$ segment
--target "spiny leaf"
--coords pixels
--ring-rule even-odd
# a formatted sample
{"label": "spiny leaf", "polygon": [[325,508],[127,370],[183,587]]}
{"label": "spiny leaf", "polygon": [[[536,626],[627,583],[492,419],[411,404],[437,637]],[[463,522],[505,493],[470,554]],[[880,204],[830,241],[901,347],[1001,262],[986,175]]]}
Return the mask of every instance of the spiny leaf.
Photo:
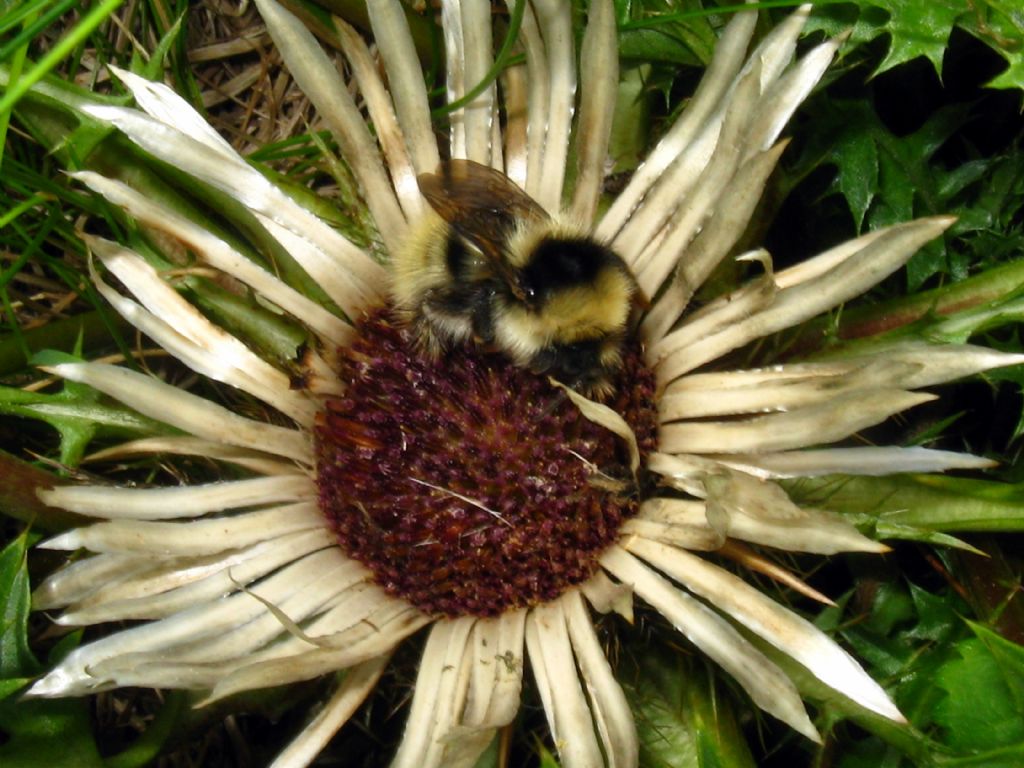
{"label": "spiny leaf", "polygon": [[620,673],[627,698],[635,715],[640,746],[640,764],[654,768],[740,768],[754,765],[750,752],[727,703],[719,694],[708,670],[684,654],[665,649],[662,644],[635,646],[635,670],[620,663]]}
{"label": "spiny leaf", "polygon": [[920,56],[926,57],[934,66],[937,74],[941,77],[943,56],[952,29],[960,17],[971,10],[971,4],[966,0],[869,0],[871,4],[887,11],[891,15],[885,31],[890,35],[890,48],[885,58],[874,72],[878,74]]}
{"label": "spiny leaf", "polygon": [[1024,530],[1024,486],[981,480],[973,480],[935,475],[895,475],[869,478],[833,476],[788,482],[784,484],[794,497],[807,503],[850,515],[861,515],[867,520],[944,532],[969,530],[1014,531]]}
{"label": "spiny leaf", "polygon": [[1007,62],[1007,68],[985,85],[991,88],[1024,89],[1024,19],[1019,12],[1015,0],[983,0],[979,2],[968,0],[859,0],[849,3],[824,3],[816,6],[805,32],[822,31],[831,37],[848,31],[847,53],[883,35],[889,38],[888,52],[873,73],[877,75],[918,57],[926,57],[941,78],[944,57],[952,28],[959,27],[982,41]]}
{"label": "spiny leaf", "polygon": [[[867,221],[871,230],[922,216],[951,213],[960,217],[949,233],[969,240],[974,238],[1013,237],[1014,227],[1006,217],[1016,215],[1021,203],[1019,156],[977,158],[947,170],[934,156],[972,119],[970,105],[954,104],[935,110],[914,133],[899,136],[890,131],[869,101],[821,98],[809,106],[816,134],[808,144],[800,164],[830,163],[837,169],[833,189],[844,197],[858,231]],[[921,249],[907,264],[907,282],[910,292],[918,289],[935,274],[948,274],[956,281],[967,277],[970,257],[976,255],[967,249],[948,250],[943,240],[938,240]],[[995,252],[1010,255],[1004,247]]]}
{"label": "spiny leaf", "polygon": [[1024,18],[1015,0],[989,0],[989,2],[975,3],[972,13],[966,15],[959,22],[961,27],[988,45],[1008,62],[1007,69],[985,85],[992,88],[1011,89],[1024,89]]}
{"label": "spiny leaf", "polygon": [[[48,424],[59,432],[61,439],[60,461],[63,465],[71,467],[77,466],[92,439],[98,434],[110,434],[124,436],[167,434],[170,428],[119,404],[101,402],[99,393],[90,387],[65,380],[59,393],[51,394],[0,387],[0,414],[36,419]],[[65,359],[71,356],[50,352],[50,359]]]}
{"label": "spiny leaf", "polygon": [[[957,656],[944,665],[936,675],[937,684],[948,693],[935,709],[936,722],[947,731],[947,744],[961,751],[983,754],[1013,747],[1018,760],[1024,753],[1024,711],[1021,700],[1021,689],[1024,684],[1024,650],[979,625],[971,624],[976,636],[962,641],[956,645]],[[991,755],[986,765],[1020,765],[1005,761],[1007,754]]]}

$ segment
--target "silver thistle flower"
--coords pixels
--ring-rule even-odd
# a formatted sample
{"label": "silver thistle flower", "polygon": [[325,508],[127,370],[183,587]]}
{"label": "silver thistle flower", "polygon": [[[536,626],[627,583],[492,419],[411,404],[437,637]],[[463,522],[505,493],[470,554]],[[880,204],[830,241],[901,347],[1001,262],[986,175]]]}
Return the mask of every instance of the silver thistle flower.
{"label": "silver thistle flower", "polygon": [[[209,698],[348,670],[327,706],[274,764],[307,765],[373,689],[396,646],[419,629],[430,626],[397,766],[469,766],[517,712],[524,671],[531,670],[563,765],[636,766],[639,752],[632,715],[598,640],[589,609],[630,615],[634,595],[665,616],[690,642],[729,672],[759,706],[813,740],[819,738],[790,679],[732,625],[736,622],[808,668],[817,678],[884,718],[903,719],[885,693],[846,652],[813,625],[692,551],[717,549],[730,538],[804,552],[884,551],[839,517],[796,506],[774,480],[834,473],[869,474],[988,466],[976,457],[921,448],[821,448],[933,397],[912,390],[1021,360],[976,347],[909,344],[842,361],[723,372],[697,371],[732,350],[836,307],[889,275],[952,222],[940,217],[902,224],[843,243],[796,267],[775,274],[764,251],[743,256],[765,264],[765,276],[685,316],[690,297],[735,245],[783,148],[781,128],[827,67],[840,43],[827,41],[795,62],[794,44],[809,10],[802,7],[748,53],[756,14],[739,12],[725,29],[705,78],[689,106],[606,212],[598,216],[618,73],[612,1],[592,0],[577,73],[569,4],[559,0],[529,0],[518,39],[526,60],[451,115],[449,155],[498,167],[550,212],[566,211],[626,259],[651,304],[640,327],[646,362],[657,381],[657,443],[643,454],[647,470],[660,480],[594,559],[587,577],[547,599],[511,605],[497,615],[436,615],[396,593],[337,539],[321,509],[314,432],[329,403],[346,393],[335,350],[352,348],[361,332],[185,218],[152,203],[121,182],[84,172],[75,177],[143,223],[179,239],[209,267],[231,275],[310,330],[318,345],[305,357],[305,389],[291,389],[288,376],[199,313],[135,252],[109,241],[89,237],[89,248],[135,299],[123,296],[94,271],[94,284],[121,315],[196,372],[240,389],[282,413],[292,426],[264,423],[129,369],[95,363],[59,364],[51,372],[89,385],[183,434],[126,443],[100,457],[163,452],[201,456],[243,467],[252,478],[174,488],[58,487],[40,494],[51,505],[106,520],[45,541],[45,548],[96,552],[52,576],[34,595],[37,609],[65,608],[61,625],[145,620],[76,650],[29,690],[33,696],[67,696],[131,685],[211,690]],[[272,0],[256,2],[296,80],[317,106],[355,174],[388,253],[399,249],[425,207],[415,176],[435,170],[442,154],[430,118],[423,77],[398,0],[375,0],[368,5],[387,85],[362,37],[336,21],[352,77],[374,126],[372,135],[334,63],[299,22]],[[119,128],[140,147],[240,201],[350,319],[383,303],[388,271],[253,170],[170,89],[118,71],[142,110],[87,106],[82,110]],[[493,57],[491,6],[483,0],[443,1],[449,101],[484,79]],[[621,418],[581,401],[585,415],[626,435]],[[571,189],[566,174],[572,136],[578,163]]]}

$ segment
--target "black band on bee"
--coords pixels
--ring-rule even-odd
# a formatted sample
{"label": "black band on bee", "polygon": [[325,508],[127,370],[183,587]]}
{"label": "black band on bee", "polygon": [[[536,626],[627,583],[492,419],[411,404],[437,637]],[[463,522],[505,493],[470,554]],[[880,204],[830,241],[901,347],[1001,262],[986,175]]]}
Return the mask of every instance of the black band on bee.
{"label": "black band on bee", "polygon": [[540,241],[530,259],[520,270],[520,284],[533,306],[541,306],[552,295],[562,290],[592,283],[601,270],[609,266],[619,267],[621,259],[607,247],[588,239],[565,239],[549,237]]}
{"label": "black band on bee", "polygon": [[475,279],[479,276],[474,274],[472,253],[462,238],[452,232],[448,235],[445,247],[445,258],[448,271],[454,280],[463,281]]}

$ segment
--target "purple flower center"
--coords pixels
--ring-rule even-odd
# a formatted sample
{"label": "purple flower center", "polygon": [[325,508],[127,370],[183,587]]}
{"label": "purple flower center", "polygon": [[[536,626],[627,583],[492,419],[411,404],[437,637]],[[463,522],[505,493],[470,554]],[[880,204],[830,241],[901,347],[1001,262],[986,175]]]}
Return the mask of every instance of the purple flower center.
{"label": "purple flower center", "polygon": [[[641,493],[629,468],[628,448],[622,439],[584,417],[561,389],[497,356],[472,348],[454,350],[434,362],[417,355],[406,330],[382,310],[360,322],[357,342],[340,352],[340,377],[347,387],[345,396],[329,400],[316,425],[319,502],[345,553],[369,567],[382,587],[430,614],[488,616],[549,600],[592,576],[601,552],[616,539],[621,523],[637,512]],[[643,457],[655,448],[654,375],[643,363],[639,345],[631,344],[614,394],[606,403],[623,416],[635,432]]]}

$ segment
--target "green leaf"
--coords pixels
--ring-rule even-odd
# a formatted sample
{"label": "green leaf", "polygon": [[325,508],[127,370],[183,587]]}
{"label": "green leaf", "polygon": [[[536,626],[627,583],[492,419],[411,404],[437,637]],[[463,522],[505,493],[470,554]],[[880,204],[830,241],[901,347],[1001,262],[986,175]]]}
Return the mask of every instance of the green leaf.
{"label": "green leaf", "polygon": [[987,84],[989,87],[1005,89],[1019,89],[1024,90],[1024,56],[1016,56],[1010,60],[1010,65],[998,76],[994,78]]}
{"label": "green leaf", "polygon": [[717,38],[708,18],[708,12],[692,0],[682,2],[666,0],[647,0],[642,3],[618,3],[620,57],[626,61],[634,60],[645,63],[669,63],[687,66],[698,66],[706,64],[710,60]]}
{"label": "green leaf", "polygon": [[923,55],[933,64],[937,74],[941,77],[943,56],[952,28],[961,16],[971,11],[971,4],[966,0],[868,0],[870,4],[886,10],[891,16],[885,28],[890,37],[890,47],[887,55],[875,71],[875,75]]}
{"label": "green leaf", "polygon": [[[957,657],[951,660],[938,671],[936,678],[939,685],[948,694],[936,708],[936,722],[947,731],[947,742],[959,751],[986,753],[995,749],[1017,746],[1019,755],[1024,755],[1024,702],[1022,696],[1024,685],[1024,649],[1004,639],[980,625],[971,623],[976,637],[962,641],[956,645]],[[1010,765],[994,760],[987,765]]]}
{"label": "green leaf", "polygon": [[962,18],[960,24],[964,29],[988,45],[1008,62],[1008,67],[986,85],[992,88],[1024,89],[1024,18],[1014,0],[991,0],[975,5],[974,12]]}
{"label": "green leaf", "polygon": [[68,765],[69,756],[74,755],[75,765],[85,768],[103,765],[91,737],[88,707],[83,700],[21,700],[19,692],[39,671],[38,663],[28,648],[27,624],[30,607],[29,583],[26,562],[26,535],[14,539],[0,554],[0,595],[4,596],[0,629],[0,732],[6,736],[0,747],[0,764],[7,768]]}
{"label": "green leaf", "polygon": [[0,608],[0,675],[0,679],[17,678],[35,674],[38,670],[38,664],[28,647],[27,638],[27,623],[31,604],[26,561],[27,537],[24,533],[11,541],[0,553],[0,596],[4,597]]}
{"label": "green leaf", "polygon": [[946,642],[961,630],[961,620],[955,603],[946,597],[934,594],[912,583],[908,585],[910,596],[913,602],[917,622],[905,633],[904,637],[937,642]]}
{"label": "green leaf", "polygon": [[[38,768],[42,766],[64,766],[73,764],[77,768],[100,768],[104,763],[97,750],[91,734],[88,702],[82,699],[65,699],[55,700],[43,699],[21,700],[15,695],[0,702],[0,729],[7,735],[7,741],[0,746],[0,763],[6,768]],[[73,763],[68,762],[73,755]]]}
{"label": "green leaf", "polygon": [[[948,644],[965,635],[966,629],[958,611],[966,608],[951,591],[937,595],[896,578],[878,584],[861,614],[838,623],[839,613],[849,614],[852,593],[840,600],[838,608],[824,610],[816,623],[838,625],[843,639],[875,679],[886,684],[899,708],[918,729],[928,728],[933,721],[932,710],[943,694],[935,682],[935,670],[953,655]],[[868,726],[887,741],[905,751],[929,753],[934,746],[912,729],[896,727],[893,731],[882,721],[869,721]],[[833,700],[832,716],[856,716],[857,712],[842,698]],[[885,726],[880,731],[871,725]]]}
{"label": "green leaf", "polygon": [[884,34],[889,15],[883,9],[866,4],[852,2],[815,3],[810,17],[803,31],[805,35],[820,31],[828,37],[836,37],[844,34],[848,35],[846,46],[847,52]]}
{"label": "green leaf", "polygon": [[910,595],[903,586],[890,583],[886,583],[879,586],[875,593],[870,616],[863,622],[863,626],[870,628],[874,632],[882,636],[891,634],[899,627],[915,619],[915,609],[913,601]]}
{"label": "green leaf", "polygon": [[[1022,717],[1024,696],[1024,650],[984,627],[966,622],[960,617],[968,608],[951,588],[943,594],[934,594],[912,584],[908,587],[897,577],[880,583],[862,614],[847,620],[841,634],[875,678],[885,682],[902,712],[907,716],[915,728],[893,728],[891,724],[862,722],[871,730],[912,758],[908,761],[877,739],[861,740],[843,754],[840,764],[846,768],[919,768],[925,765],[958,766],[1020,766],[1021,744],[1011,727],[1008,738],[998,739],[1008,731],[1003,716],[1010,712],[1009,720]],[[948,711],[953,698],[957,708],[974,709],[998,734],[979,733],[972,717],[964,718],[960,711]],[[839,608],[824,610],[818,624],[836,625],[839,611],[848,610],[850,600],[844,597]],[[997,650],[988,654],[999,660],[995,671],[980,646],[980,638]],[[998,700],[981,706],[970,702],[973,697],[985,696],[990,691]],[[830,713],[857,717],[856,712],[840,702]],[[924,735],[941,729],[947,737],[942,744],[929,741]],[[994,675],[1002,680],[1001,690],[993,690],[988,681]],[[946,725],[964,730],[962,735],[953,734]],[[807,681],[797,675],[802,691]]]}
{"label": "green leaf", "polygon": [[[976,333],[996,329],[1016,323],[1022,315],[1020,296],[1024,290],[1024,260],[1018,259],[986,270],[965,280],[881,303],[844,308],[840,318],[833,315],[811,321],[796,332],[797,340],[794,345],[804,357],[821,348],[827,333],[844,340],[831,339],[827,351],[816,353],[817,358],[837,358],[854,353],[863,354],[884,349],[896,341],[914,340],[932,343],[963,343]],[[989,380],[1017,379],[1024,386],[1024,377],[1017,376],[1017,367],[986,373]],[[1005,351],[1018,351],[1019,341],[1015,346],[1005,347]],[[831,329],[829,321],[834,321],[837,327]]]}
{"label": "green leaf", "polygon": [[624,60],[634,60],[646,62],[658,62],[689,66],[699,65],[701,61],[686,43],[666,29],[643,28],[623,31],[619,43],[620,53]]}
{"label": "green leaf", "polygon": [[847,53],[883,35],[889,36],[890,43],[885,57],[875,70],[876,75],[919,57],[927,58],[941,78],[945,51],[953,26],[962,28],[983,42],[1008,62],[1007,68],[985,85],[992,88],[1024,89],[1024,17],[1020,14],[1016,0],[986,0],[982,2],[961,0],[858,0],[858,2],[817,4],[805,32],[823,31],[830,37],[848,32]]}
{"label": "green leaf", "polygon": [[[842,638],[874,678],[883,684],[912,725],[903,726],[868,715],[840,695],[820,690],[820,684],[791,662],[770,649],[767,653],[792,675],[806,696],[824,701],[826,719],[837,724],[830,737],[843,740],[840,764],[844,768],[919,768],[936,765],[946,766],[989,765],[971,755],[954,755],[951,744],[930,740],[937,730],[936,710],[949,694],[939,682],[940,671],[960,658],[956,646],[969,637],[969,630],[961,615],[969,608],[952,588],[936,594],[906,582],[899,573],[888,576],[872,566],[857,591],[844,596],[837,607],[824,610],[816,623],[820,626],[837,627]],[[850,742],[839,723],[842,718],[852,718],[876,735]],[[853,613],[850,605],[856,601],[858,613]]]}
{"label": "green leaf", "polygon": [[858,233],[860,231],[869,206],[873,200],[879,179],[879,161],[877,145],[868,133],[856,131],[844,143],[843,151],[832,155],[838,166],[838,187],[851,209]]}
{"label": "green leaf", "polygon": [[[73,756],[75,767],[135,768],[151,763],[187,708],[186,693],[170,693],[164,706],[142,736],[128,749],[106,762],[100,758],[92,736],[89,706],[85,699],[22,699],[20,693],[40,671],[40,666],[28,646],[27,631],[31,602],[26,559],[27,535],[17,537],[0,552],[0,594],[3,598],[0,628],[0,731],[6,739],[0,745],[0,764],[7,768],[70,765],[69,755]],[[58,647],[61,653],[70,650],[69,646],[78,642],[79,635],[67,637]]]}
{"label": "green leaf", "polygon": [[966,541],[951,535],[923,528],[882,521],[877,521],[875,525],[875,536],[880,539],[898,539],[906,541],[915,541],[930,544],[934,546],[955,548],[976,554],[985,554]]}
{"label": "green leaf", "polygon": [[542,744],[538,744],[538,751],[540,758],[538,768],[559,768],[559,764],[556,757]]}
{"label": "green leaf", "polygon": [[633,170],[639,166],[646,151],[651,121],[649,100],[646,96],[646,79],[652,69],[648,66],[628,67],[622,71],[618,88],[609,149],[609,156],[614,162],[614,172],[619,173]]}
{"label": "green leaf", "polygon": [[1014,710],[1019,713],[1024,713],[1024,646],[1012,642],[981,624],[968,621],[968,624],[979,640],[984,643],[987,650],[1000,670],[1001,678],[1008,688]]}
{"label": "green leaf", "polygon": [[[90,387],[65,380],[59,393],[51,394],[0,387],[0,414],[10,415],[38,420],[48,424],[59,432],[61,440],[60,460],[63,465],[71,467],[77,466],[89,444],[96,435],[115,435],[123,437],[138,437],[146,435],[166,434],[173,432],[171,428],[119,404],[107,404],[100,400],[100,393]],[[53,360],[54,352],[48,357],[33,358]]]}
{"label": "green leaf", "polygon": [[629,648],[635,655],[636,671],[622,672],[626,664],[620,662],[620,674],[626,695],[635,717],[640,745],[640,764],[652,768],[738,768],[755,765],[745,740],[726,699],[716,685],[712,674],[704,664],[683,653],[661,644],[645,644]]}
{"label": "green leaf", "polygon": [[[755,645],[790,677],[805,698],[819,704],[824,722],[819,728],[823,733],[829,731],[832,725],[848,719],[855,722],[913,760],[913,768],[923,768],[934,765],[935,743],[911,725],[895,722],[868,710],[823,683],[806,669],[784,653],[755,637],[747,636]],[[897,698],[905,714],[911,715]],[[855,652],[860,653],[861,647],[855,644]],[[876,767],[882,763],[873,763]]]}
{"label": "green leaf", "polygon": [[848,515],[858,515],[879,525],[893,525],[944,532],[955,531],[1024,531],[1024,485],[933,475],[896,475],[885,477],[852,477],[836,476],[791,481],[783,483],[796,499]]}
{"label": "green leaf", "polygon": [[[898,136],[891,132],[869,101],[820,97],[807,108],[816,129],[800,163],[809,171],[823,163],[833,164],[837,171],[832,188],[844,198],[858,232],[867,220],[871,230],[911,220],[916,217],[975,210],[973,197],[986,185],[985,178],[999,162],[994,160],[981,161],[949,171],[933,161],[935,155],[968,121],[968,109],[961,103],[938,109],[914,133]],[[907,264],[908,290],[917,290],[932,275],[949,272],[958,280],[967,276],[964,268],[955,269],[942,238],[923,247]],[[990,228],[989,220],[968,215],[951,230],[957,234]]]}
{"label": "green leaf", "polygon": [[29,684],[33,678],[29,677],[20,678],[16,678],[0,679],[0,701],[20,690]]}
{"label": "green leaf", "polygon": [[501,755],[501,739],[495,736],[478,759],[473,768],[502,768]]}

